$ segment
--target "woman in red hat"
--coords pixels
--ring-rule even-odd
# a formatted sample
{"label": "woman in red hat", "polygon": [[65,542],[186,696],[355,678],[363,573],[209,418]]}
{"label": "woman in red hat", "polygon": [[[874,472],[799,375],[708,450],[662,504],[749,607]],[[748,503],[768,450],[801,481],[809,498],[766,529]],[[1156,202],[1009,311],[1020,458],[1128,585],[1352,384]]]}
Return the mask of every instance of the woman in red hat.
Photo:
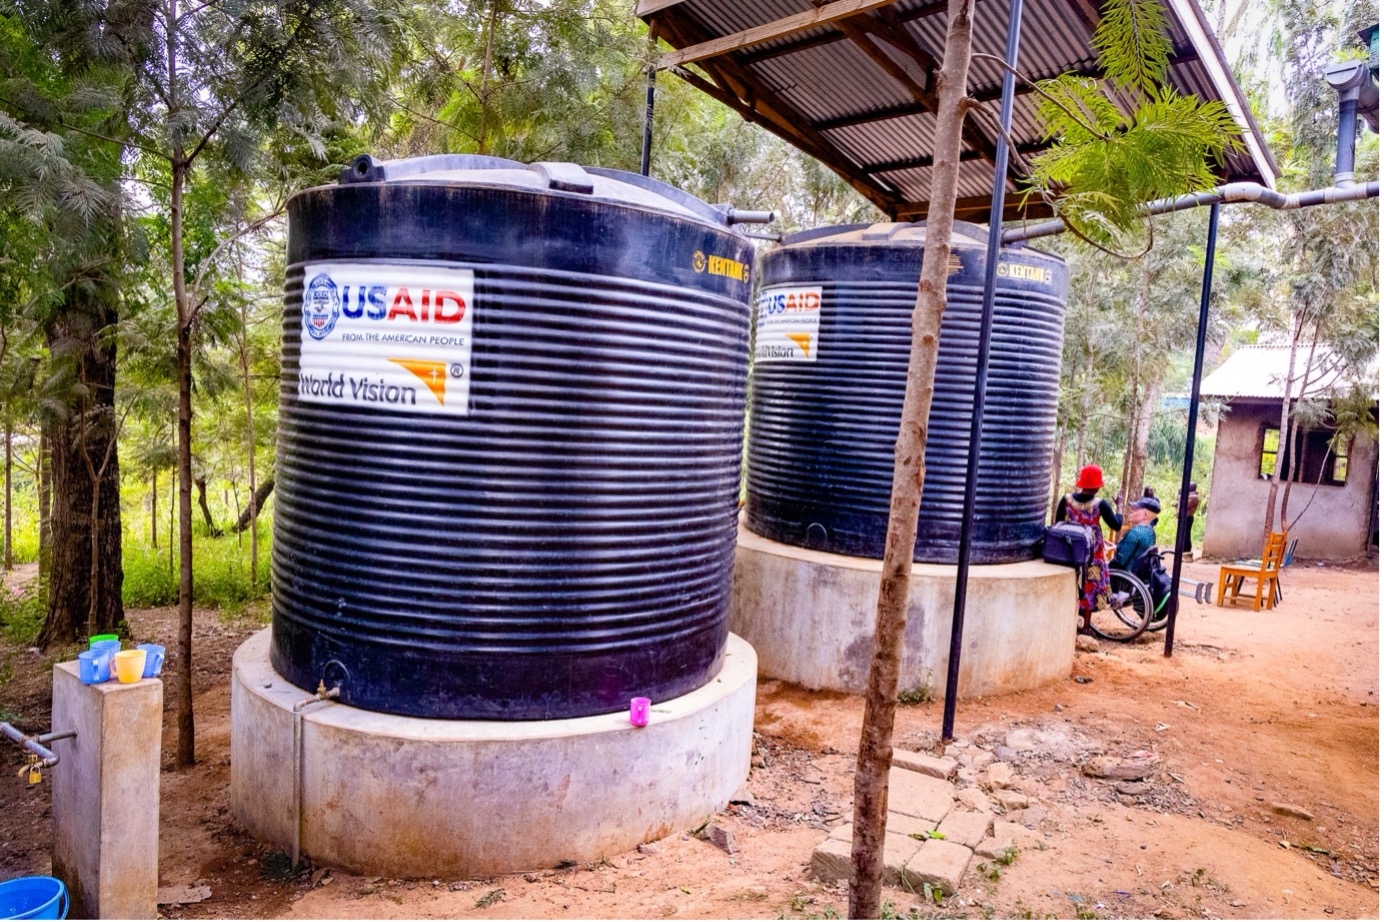
{"label": "woman in red hat", "polygon": [[1121,516],[1107,500],[1097,497],[1097,491],[1103,487],[1103,471],[1098,465],[1087,465],[1080,470],[1076,482],[1076,491],[1065,496],[1057,509],[1055,522],[1068,521],[1087,527],[1092,536],[1093,556],[1085,571],[1079,605],[1084,631],[1089,624],[1091,612],[1107,606],[1110,589],[1108,560],[1100,526],[1102,521],[1112,530],[1118,531],[1123,523]]}

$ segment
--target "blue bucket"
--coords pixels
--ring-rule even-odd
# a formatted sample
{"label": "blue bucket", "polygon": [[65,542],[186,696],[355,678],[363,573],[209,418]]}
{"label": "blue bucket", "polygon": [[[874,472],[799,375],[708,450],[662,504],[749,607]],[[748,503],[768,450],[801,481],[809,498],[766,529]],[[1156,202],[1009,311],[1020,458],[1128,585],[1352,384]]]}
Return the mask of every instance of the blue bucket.
{"label": "blue bucket", "polygon": [[66,919],[69,906],[68,894],[64,883],[54,877],[21,877],[0,884],[0,920]]}

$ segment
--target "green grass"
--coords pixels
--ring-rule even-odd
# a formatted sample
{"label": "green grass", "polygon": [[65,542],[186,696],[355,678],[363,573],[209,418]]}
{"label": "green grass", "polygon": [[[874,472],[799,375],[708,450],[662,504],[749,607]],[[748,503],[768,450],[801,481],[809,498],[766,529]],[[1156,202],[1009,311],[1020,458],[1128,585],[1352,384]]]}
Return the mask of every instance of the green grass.
{"label": "green grass", "polygon": [[[193,543],[193,602],[200,606],[243,608],[248,603],[265,597],[269,591],[270,528],[266,520],[259,525],[259,553],[256,577],[252,584],[250,577],[250,542],[248,534],[224,536],[220,538],[195,537]],[[124,538],[123,560],[124,576],[122,599],[126,607],[153,607],[176,604],[178,599],[178,576],[176,550],[171,567],[168,547],[151,548],[140,538],[127,532]]]}
{"label": "green grass", "polygon": [[43,594],[33,590],[23,593],[15,594],[0,588],[0,630],[6,641],[12,644],[26,647],[32,644],[37,637],[44,620],[46,608]]}

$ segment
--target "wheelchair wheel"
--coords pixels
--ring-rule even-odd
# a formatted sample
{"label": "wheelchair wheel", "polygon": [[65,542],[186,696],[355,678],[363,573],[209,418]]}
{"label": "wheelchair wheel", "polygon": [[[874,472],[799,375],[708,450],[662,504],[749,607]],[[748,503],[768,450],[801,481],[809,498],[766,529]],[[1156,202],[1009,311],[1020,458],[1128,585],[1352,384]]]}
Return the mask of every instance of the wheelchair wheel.
{"label": "wheelchair wheel", "polygon": [[1153,613],[1153,601],[1145,585],[1127,571],[1111,569],[1110,574],[1110,606],[1091,613],[1089,626],[1092,633],[1103,639],[1119,642],[1132,642],[1147,630]]}

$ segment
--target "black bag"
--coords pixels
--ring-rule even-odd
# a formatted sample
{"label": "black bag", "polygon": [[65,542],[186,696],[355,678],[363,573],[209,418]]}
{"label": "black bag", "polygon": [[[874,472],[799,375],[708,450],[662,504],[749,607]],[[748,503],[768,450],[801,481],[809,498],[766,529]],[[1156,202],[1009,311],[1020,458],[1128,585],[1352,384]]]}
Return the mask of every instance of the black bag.
{"label": "black bag", "polygon": [[1165,605],[1172,592],[1172,581],[1171,576],[1163,566],[1161,556],[1157,548],[1153,546],[1144,555],[1146,563],[1141,569],[1146,570],[1146,574],[1136,573],[1148,586],[1154,605],[1154,611],[1157,615],[1162,613]]}
{"label": "black bag", "polygon": [[1091,562],[1093,550],[1090,530],[1085,526],[1069,522],[1059,522],[1046,530],[1043,542],[1043,559],[1047,562],[1079,569],[1085,568]]}

